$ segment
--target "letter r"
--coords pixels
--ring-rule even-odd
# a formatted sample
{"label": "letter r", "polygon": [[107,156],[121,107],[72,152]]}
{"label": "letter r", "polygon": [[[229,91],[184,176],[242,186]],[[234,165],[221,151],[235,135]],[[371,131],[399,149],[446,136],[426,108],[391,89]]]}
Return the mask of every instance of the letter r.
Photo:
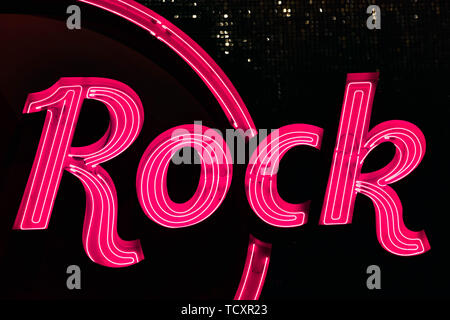
{"label": "letter r", "polygon": [[[139,98],[133,90],[121,82],[102,78],[62,78],[49,89],[29,95],[26,102],[24,114],[46,110],[47,114],[37,152],[27,184],[14,225],[14,229],[30,230],[31,229],[47,229],[63,170],[66,170],[76,176],[83,184],[86,194],[86,211],[83,229],[83,243],[86,253],[94,262],[111,267],[123,267],[139,262],[143,257],[139,241],[125,241],[119,238],[116,228],[117,214],[117,197],[113,181],[108,174],[99,164],[114,158],[129,147],[137,137],[143,125],[143,109]],[[103,102],[107,108],[110,116],[110,122],[106,133],[101,139],[91,145],[82,147],[71,147],[72,140],[80,111],[84,99],[93,99]]]}
{"label": "letter r", "polygon": [[[403,223],[401,202],[395,191],[387,185],[402,179],[414,170],[420,163],[425,153],[425,139],[420,129],[408,122],[396,120],[383,122],[368,132],[373,99],[378,78],[378,73],[363,73],[359,74],[348,74],[343,106],[334,154],[323,207],[319,224],[330,225],[351,223],[355,200],[357,193],[362,193],[371,199],[375,207],[377,235],[379,243],[388,251],[394,254],[405,256],[416,255],[426,252],[430,247],[424,231],[416,232],[410,231]],[[395,144],[396,152],[394,158],[387,166],[374,172],[361,174],[361,170],[365,157],[382,142],[389,142]]]}

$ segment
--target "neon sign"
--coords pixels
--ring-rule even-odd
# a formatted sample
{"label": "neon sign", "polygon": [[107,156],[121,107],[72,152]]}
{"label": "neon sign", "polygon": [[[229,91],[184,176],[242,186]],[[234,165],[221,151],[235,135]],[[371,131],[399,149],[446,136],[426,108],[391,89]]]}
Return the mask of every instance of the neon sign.
{"label": "neon sign", "polygon": [[[47,228],[63,170],[67,170],[82,181],[87,197],[85,221],[83,231],[83,243],[87,254],[94,262],[110,267],[125,267],[139,262],[143,257],[139,241],[124,241],[119,238],[115,224],[117,217],[117,197],[112,179],[99,164],[115,157],[129,147],[137,137],[143,124],[143,108],[137,94],[125,84],[113,80],[98,78],[62,78],[49,89],[29,95],[23,112],[28,113],[46,110],[47,116],[36,156],[14,227],[21,230]],[[377,236],[382,247],[394,254],[403,256],[420,254],[430,249],[425,233],[408,231],[403,222],[401,202],[393,189],[387,185],[405,177],[418,166],[425,152],[425,139],[419,128],[406,121],[387,121],[368,131],[371,107],[378,73],[362,73],[348,75],[337,141],[320,223],[327,225],[350,223],[356,194],[364,194],[373,201],[377,218]],[[220,136],[212,136],[209,128],[195,124],[175,127],[159,135],[149,146],[142,157],[139,165],[136,184],[138,197],[143,210],[150,219],[164,227],[173,228],[187,227],[199,223],[214,213],[224,199],[232,181],[232,159],[226,143]],[[279,162],[288,150],[299,145],[306,145],[319,149],[323,133],[321,128],[305,124],[293,124],[281,128],[267,137],[254,152],[245,177],[247,197],[254,212],[265,222],[277,227],[297,227],[306,223],[309,203],[293,204],[284,201],[277,192],[276,176]],[[167,190],[166,177],[169,163],[174,152],[183,147],[194,147],[201,156],[201,174],[196,192],[190,200],[181,204],[171,201]],[[89,146],[73,148],[71,142],[83,99],[93,99],[103,102],[109,110],[110,124],[106,133],[100,140]],[[393,143],[397,151],[393,160],[385,167],[375,172],[360,174],[365,156],[383,142]],[[253,261],[255,246],[253,242],[249,260]]]}
{"label": "neon sign", "polygon": [[[83,243],[86,253],[93,262],[109,267],[126,267],[137,263],[144,258],[139,241],[123,241],[117,233],[117,196],[113,181],[100,164],[112,159],[132,145],[142,128],[144,109],[137,94],[128,86],[115,80],[99,78],[62,78],[49,89],[29,95],[23,113],[46,111],[47,115],[36,155],[15,223],[13,228],[24,230],[47,228],[63,171],[68,171],[82,182],[86,195],[86,210],[83,231]],[[320,222],[324,225],[350,224],[357,192],[372,199],[375,208],[378,241],[383,248],[396,255],[407,256],[422,254],[430,248],[425,232],[411,232],[403,223],[401,202],[394,190],[389,185],[405,177],[419,165],[425,152],[425,139],[419,128],[406,121],[386,121],[369,130],[371,109],[378,77],[377,73],[348,74],[338,134]],[[183,125],[164,132],[151,142],[142,157],[137,171],[136,186],[139,201],[144,212],[151,220],[165,227],[172,228],[188,227],[201,222],[211,216],[224,200],[231,183],[233,170],[231,157],[226,142],[210,135],[208,127],[193,125]],[[277,192],[277,173],[279,162],[286,152],[295,146],[306,145],[320,150],[323,133],[322,128],[306,124],[291,124],[278,129],[275,140],[271,135],[257,147],[248,166],[245,178],[245,187],[248,201],[255,214],[268,224],[281,228],[297,227],[307,223],[309,202],[294,204],[284,201]],[[194,42],[169,22],[146,8],[131,1],[80,1],[92,4],[121,16],[147,30],[177,53],[194,69],[215,96],[233,127],[256,134],[256,128],[244,104],[231,83],[210,57]],[[172,202],[167,191],[166,178],[169,162],[174,151],[184,147],[193,147],[201,156],[201,175],[196,192],[187,202],[180,204]],[[110,120],[108,130],[100,140],[89,146],[75,148],[70,145],[84,98],[98,100],[108,108]],[[235,299],[259,299],[269,264],[271,246],[251,237],[244,270]],[[396,148],[394,159],[385,167],[372,173],[361,173],[361,168],[367,155],[383,142],[391,142]]]}

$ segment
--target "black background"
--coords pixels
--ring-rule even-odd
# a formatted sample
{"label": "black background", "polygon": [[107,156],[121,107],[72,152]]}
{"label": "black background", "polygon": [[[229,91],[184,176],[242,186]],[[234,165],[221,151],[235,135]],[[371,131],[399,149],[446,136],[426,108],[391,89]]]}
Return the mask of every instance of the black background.
{"label": "black background", "polygon": [[[70,31],[65,26],[67,1],[22,1],[12,7],[0,6],[0,109],[1,165],[0,196],[0,299],[80,299],[113,298],[174,299],[233,299],[244,265],[249,233],[273,245],[271,260],[261,299],[273,300],[300,299],[433,299],[449,297],[450,280],[447,274],[449,255],[447,230],[450,220],[447,202],[449,171],[448,166],[449,116],[448,68],[413,70],[379,69],[376,62],[362,62],[346,71],[322,71],[320,59],[311,59],[311,71],[316,64],[318,72],[298,70],[298,76],[288,78],[296,83],[298,90],[289,94],[289,107],[262,107],[256,103],[260,98],[257,93],[265,86],[251,71],[225,64],[224,69],[243,98],[257,128],[274,129],[292,123],[308,123],[325,129],[321,152],[302,147],[291,150],[281,162],[278,185],[281,196],[290,202],[312,201],[308,224],[294,229],[276,229],[259,221],[247,202],[244,189],[245,165],[234,165],[232,185],[223,204],[210,218],[195,226],[182,229],[166,229],[148,219],[139,206],[135,189],[137,166],[146,147],[157,135],[174,126],[202,120],[204,125],[223,130],[230,127],[217,102],[195,73],[170,49],[131,23],[93,7],[78,2],[82,10],[82,30]],[[105,77],[124,82],[136,91],[143,103],[145,112],[144,128],[135,143],[120,156],[102,165],[112,177],[118,193],[118,233],[125,240],[141,239],[145,259],[139,264],[122,269],[112,269],[98,265],[89,260],[82,247],[81,236],[85,205],[85,196],[80,182],[72,175],[64,173],[48,229],[39,231],[19,231],[12,228],[34,158],[45,117],[45,113],[21,114],[28,93],[45,90],[61,77]],[[398,119],[412,122],[422,130],[427,140],[426,154],[420,166],[404,179],[393,185],[403,203],[405,225],[412,230],[424,229],[432,249],[421,256],[401,257],[390,254],[381,247],[376,239],[374,210],[370,200],[361,195],[357,197],[352,224],[341,226],[319,226],[318,222],[323,201],[337,131],[347,72],[381,72],[373,107],[371,127],[383,121]],[[99,139],[107,128],[107,111],[99,102],[85,101],[72,145],[86,145]],[[168,178],[169,191],[174,201],[185,201],[195,191],[200,169],[195,165],[172,166]],[[363,171],[371,171],[387,164],[395,152],[391,145],[381,145],[366,161]],[[73,264],[79,265],[82,271],[82,291],[66,289],[66,267]],[[370,291],[366,286],[366,268],[373,264],[379,265],[382,273],[382,289]]]}

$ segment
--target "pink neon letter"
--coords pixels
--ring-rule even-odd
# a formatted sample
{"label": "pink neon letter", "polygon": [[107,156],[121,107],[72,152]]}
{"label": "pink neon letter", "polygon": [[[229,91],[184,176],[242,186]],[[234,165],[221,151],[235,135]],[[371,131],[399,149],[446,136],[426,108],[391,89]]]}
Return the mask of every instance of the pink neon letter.
{"label": "pink neon letter", "polygon": [[294,124],[285,126],[271,133],[258,147],[252,155],[246,174],[246,192],[248,200],[253,210],[261,219],[267,223],[277,227],[293,227],[300,226],[306,223],[309,206],[309,202],[297,204],[292,204],[285,201],[280,197],[277,191],[277,173],[280,160],[288,150],[296,146],[305,145],[320,149],[323,132],[321,128],[315,126],[303,124]]}
{"label": "pink neon letter", "polygon": [[[208,134],[209,128],[197,124],[192,125],[183,125],[167,130],[156,138],[149,146],[142,157],[138,170],[136,187],[141,206],[148,217],[160,225],[170,228],[177,228],[190,226],[198,223],[209,217],[220,205],[224,199],[231,183],[232,175],[232,161],[229,149],[224,140],[220,136]],[[173,202],[168,195],[166,181],[167,170],[173,154],[182,147],[192,147],[197,150],[201,159],[201,174],[198,187],[193,197],[183,204]]]}
{"label": "pink neon letter", "polygon": [[[418,166],[423,157],[425,150],[425,139],[419,128],[409,122],[401,121],[387,121],[380,124],[368,132],[373,99],[378,78],[378,73],[363,73],[361,74],[348,74],[343,107],[334,155],[323,208],[320,223],[326,225],[351,223],[356,195],[359,192],[369,197],[374,203],[376,215],[377,236],[380,244],[388,251],[397,255],[407,256],[420,254],[430,249],[426,235],[423,231],[417,232],[410,231],[403,223],[401,202],[394,190],[387,185],[399,180],[406,176]],[[361,174],[361,168],[366,155],[382,142],[391,142],[396,146],[396,153],[394,158],[386,167],[371,173]]]}
{"label": "pink neon letter", "polygon": [[[88,256],[96,263],[111,267],[122,267],[134,264],[144,259],[139,241],[125,241],[119,238],[116,230],[117,208],[117,200],[115,188],[112,179],[98,164],[114,158],[130,146],[139,134],[143,121],[143,109],[139,98],[133,90],[124,84],[110,79],[94,78],[61,78],[58,82],[48,89],[41,92],[30,94],[27,99],[24,114],[46,110],[47,115],[37,153],[13,229],[47,229],[61,177],[64,169],[78,177],[84,186],[86,193],[86,211],[83,232],[83,245]],[[70,147],[83,100],[87,98],[103,102],[108,109],[111,119],[109,127],[104,136],[94,144],[84,147]]]}

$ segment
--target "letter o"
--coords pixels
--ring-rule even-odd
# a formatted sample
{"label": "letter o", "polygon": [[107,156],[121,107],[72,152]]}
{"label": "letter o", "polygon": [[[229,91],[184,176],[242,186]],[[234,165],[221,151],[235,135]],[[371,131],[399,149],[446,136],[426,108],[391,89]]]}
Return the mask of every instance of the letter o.
{"label": "letter o", "polygon": [[[153,221],[167,228],[178,228],[191,226],[204,220],[214,213],[224,199],[230,186],[232,178],[232,161],[231,154],[225,142],[220,135],[211,134],[212,130],[202,125],[195,124],[191,125],[184,125],[172,128],[162,133],[149,145],[141,159],[138,169],[136,184],[139,201],[144,212]],[[191,147],[195,149],[200,156],[201,164],[201,172],[198,186],[192,198],[183,203],[175,203],[170,198],[167,187],[167,172],[172,157],[180,148]]]}

